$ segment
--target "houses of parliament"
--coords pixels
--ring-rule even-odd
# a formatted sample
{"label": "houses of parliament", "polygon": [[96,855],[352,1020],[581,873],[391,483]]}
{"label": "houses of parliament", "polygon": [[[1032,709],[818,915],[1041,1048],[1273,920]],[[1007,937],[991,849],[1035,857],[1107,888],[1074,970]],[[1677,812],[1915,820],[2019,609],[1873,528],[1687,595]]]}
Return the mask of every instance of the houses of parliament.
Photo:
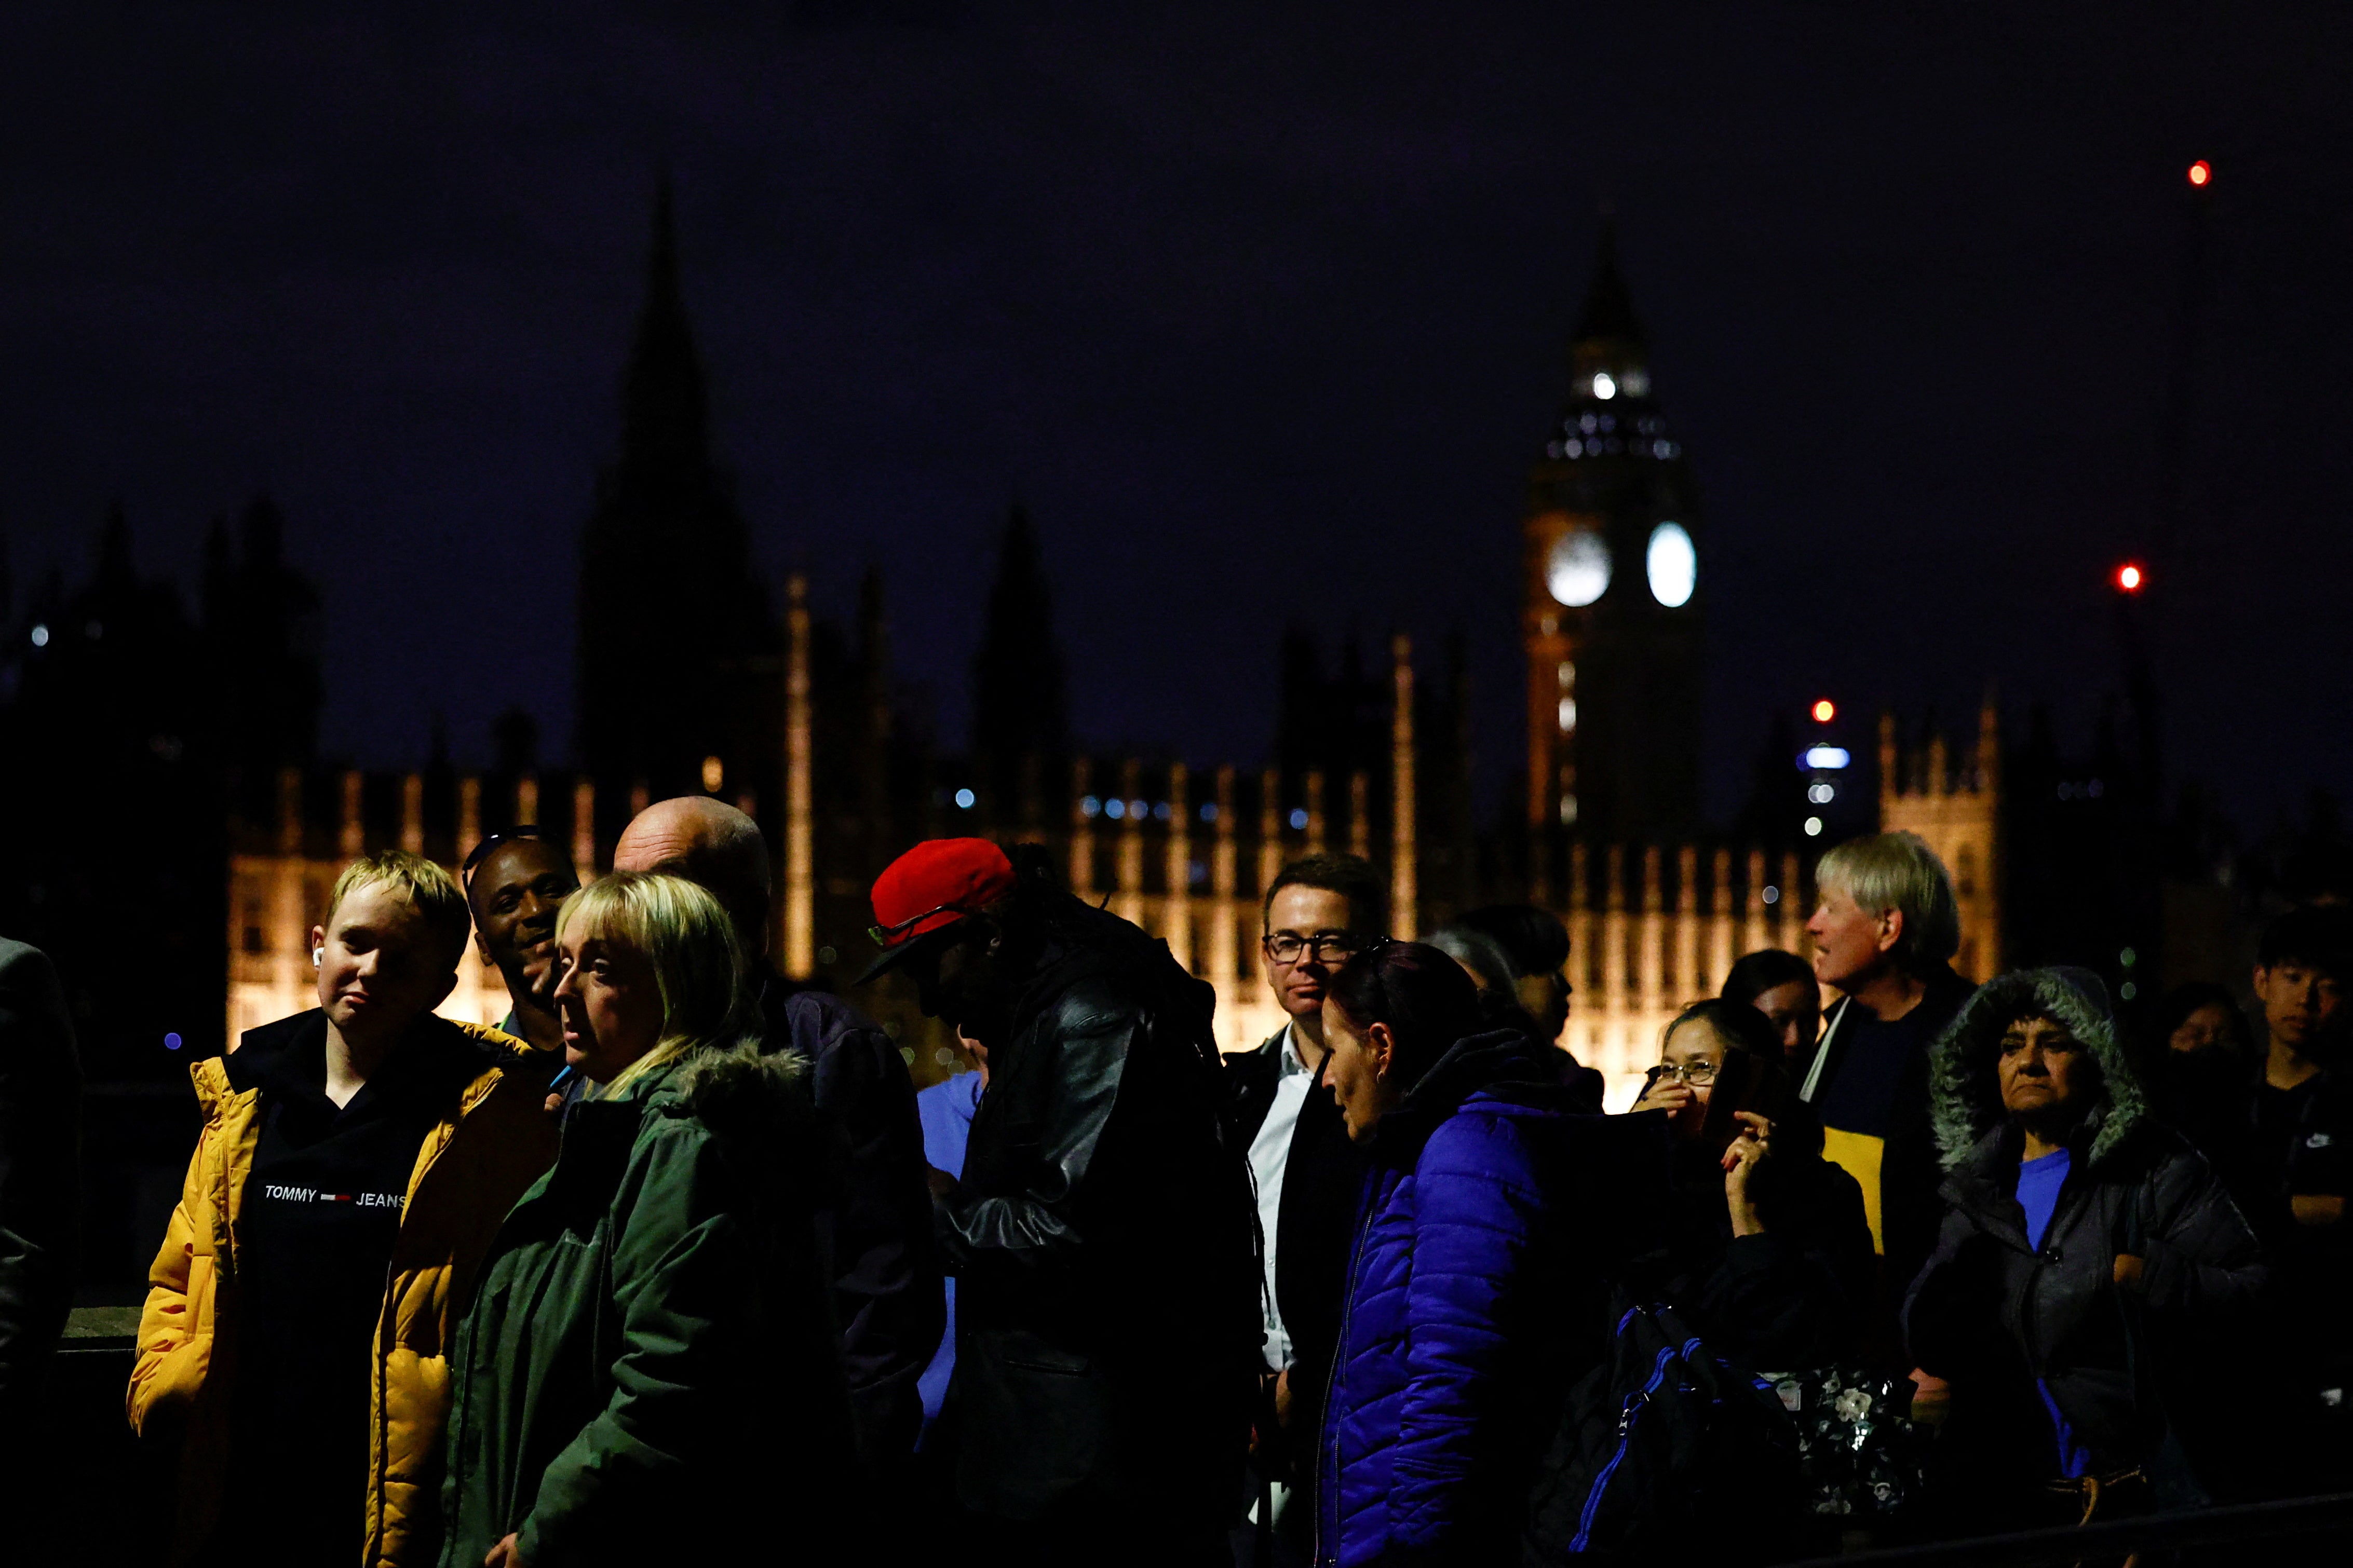
{"label": "houses of parliament", "polygon": [[[1651,381],[1645,333],[1606,233],[1567,361],[1567,397],[1528,473],[1521,616],[1527,683],[1525,812],[1483,829],[1472,813],[1462,658],[1426,659],[1400,636],[1373,670],[1349,658],[1327,675],[1302,638],[1285,644],[1282,721],[1264,766],[1212,765],[1092,755],[1071,744],[1038,536],[1018,510],[1008,521],[974,672],[973,743],[962,756],[932,752],[895,712],[882,578],[870,571],[851,627],[814,616],[803,581],[763,585],[712,447],[702,369],[683,301],[668,200],[658,210],[646,297],[623,378],[620,443],[582,538],[580,605],[577,769],[556,774],[512,756],[486,773],[439,764],[398,775],[286,766],[267,810],[237,822],[228,861],[228,1033],[307,1005],[306,934],[343,860],[394,844],[455,864],[483,832],[530,822],[565,833],[584,878],[605,867],[621,826],[649,800],[700,790],[733,801],[759,820],[777,857],[770,959],[784,973],[828,983],[859,967],[871,879],[902,847],[927,835],[979,834],[1050,845],[1076,892],[1140,923],[1217,990],[1220,1047],[1250,1047],[1279,1026],[1258,967],[1261,891],[1286,860],[1321,848],[1350,849],[1386,868],[1392,934],[1409,936],[1482,902],[1526,898],[1556,910],[1570,929],[1576,1001],[1566,1044],[1626,1095],[1680,1005],[1714,991],[1735,956],[1760,946],[1802,949],[1812,858],[1796,842],[1741,844],[1705,835],[1698,809],[1707,535],[1690,458]],[[2001,948],[1995,831],[2001,762],[1991,710],[1964,746],[1900,754],[1891,724],[1879,743],[1878,820],[1923,831],[1957,871],[1967,929],[1961,967],[1986,973]],[[963,1065],[908,994],[860,997],[894,1031],[923,1081]],[[497,974],[470,957],[445,1012],[493,1022],[507,1007]]]}

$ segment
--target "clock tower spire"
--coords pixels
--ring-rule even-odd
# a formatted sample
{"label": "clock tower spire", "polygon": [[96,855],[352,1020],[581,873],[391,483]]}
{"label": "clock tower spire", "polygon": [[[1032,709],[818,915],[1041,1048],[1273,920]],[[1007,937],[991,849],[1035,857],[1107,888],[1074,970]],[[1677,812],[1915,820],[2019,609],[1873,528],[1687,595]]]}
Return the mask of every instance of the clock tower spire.
{"label": "clock tower spire", "polygon": [[1697,543],[1703,537],[1695,485],[1683,447],[1652,395],[1649,345],[1618,260],[1615,225],[1605,217],[1591,285],[1569,350],[1570,394],[1529,478],[1524,528],[1524,641],[1528,658],[1528,821],[1539,884],[1551,888],[1561,847],[1571,834],[1612,843],[1684,835],[1698,826],[1703,600]]}

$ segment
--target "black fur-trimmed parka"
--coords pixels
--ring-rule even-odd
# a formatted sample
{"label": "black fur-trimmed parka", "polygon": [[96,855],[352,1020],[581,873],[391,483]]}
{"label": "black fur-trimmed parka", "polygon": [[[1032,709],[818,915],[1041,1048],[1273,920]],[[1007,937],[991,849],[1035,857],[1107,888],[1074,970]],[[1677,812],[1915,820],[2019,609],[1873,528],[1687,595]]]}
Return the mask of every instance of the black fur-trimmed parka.
{"label": "black fur-trimmed parka", "polygon": [[[2270,1283],[2256,1239],[2203,1158],[2155,1121],[2118,1037],[2104,984],[2088,971],[2057,968],[2012,972],[1982,986],[1932,1049],[1932,1113],[1947,1178],[1940,1190],[1947,1206],[1936,1248],[1906,1301],[1905,1331],[1916,1364],[1953,1384],[1947,1441],[1959,1490],[1982,1510],[2029,1495],[2059,1474],[2052,1423],[2034,1386],[2039,1378],[2101,1477],[2145,1468],[2162,1501],[2179,1506],[2202,1501],[2200,1455],[2218,1436],[2193,1385],[2209,1352],[2245,1335],[2260,1320]],[[2017,1187],[2024,1135],[2001,1105],[1997,1069],[2004,1030],[2031,1016],[2056,1022],[2088,1051],[2100,1074],[2094,1105],[2069,1140],[2072,1165],[2039,1250],[2029,1247]],[[2137,1289],[2116,1284],[2116,1258],[2128,1252],[2143,1259]]]}

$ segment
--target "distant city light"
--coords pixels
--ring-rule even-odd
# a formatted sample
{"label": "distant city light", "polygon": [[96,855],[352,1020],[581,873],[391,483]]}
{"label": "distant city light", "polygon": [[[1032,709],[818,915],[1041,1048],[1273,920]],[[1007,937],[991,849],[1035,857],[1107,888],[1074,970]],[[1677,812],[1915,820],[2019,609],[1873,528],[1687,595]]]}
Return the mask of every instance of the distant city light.
{"label": "distant city light", "polygon": [[1103,814],[1103,804],[1099,798],[1092,795],[1087,795],[1082,798],[1081,805],[1082,815],[1090,820]]}
{"label": "distant city light", "polygon": [[1154,804],[1152,814],[1155,819],[1164,822],[1170,820],[1172,814],[1172,806],[1166,801]]}
{"label": "distant city light", "polygon": [[719,792],[723,783],[724,774],[723,764],[721,758],[712,754],[703,760],[701,769],[701,779],[706,792],[715,794]]}
{"label": "distant city light", "polygon": [[1819,816],[1810,816],[1805,820],[1804,832],[1809,837],[1818,837],[1822,833],[1824,826],[1823,820]]}
{"label": "distant city light", "polygon": [[1852,759],[1850,752],[1845,748],[1825,744],[1810,747],[1799,759],[1799,766],[1807,771],[1828,772],[1843,770],[1850,765]]}
{"label": "distant city light", "polygon": [[968,786],[955,790],[954,797],[955,803],[961,809],[970,809],[976,805],[976,795]]}
{"label": "distant city light", "polygon": [[1308,825],[1309,816],[1306,809],[1295,807],[1289,814],[1289,825],[1294,830],[1303,830]]}
{"label": "distant city light", "polygon": [[1836,792],[1833,785],[1825,783],[1810,785],[1806,793],[1810,802],[1816,805],[1827,805],[1834,800]]}
{"label": "distant city light", "polygon": [[2207,161],[2201,159],[2192,163],[2188,172],[2189,182],[2194,187],[2203,187],[2209,184],[2212,176],[2211,166]]}
{"label": "distant city light", "polygon": [[1104,815],[1113,820],[1123,819],[1126,814],[1126,804],[1122,798],[1113,797],[1105,800],[1103,804],[1103,810]]}
{"label": "distant city light", "polygon": [[1606,372],[1597,372],[1592,379],[1592,393],[1597,399],[1607,401],[1616,397],[1618,387],[1615,379]]}
{"label": "distant city light", "polygon": [[1199,819],[1205,823],[1215,823],[1219,816],[1219,807],[1215,802],[1204,802],[1199,808]]}
{"label": "distant city light", "polygon": [[49,631],[45,624],[36,624],[30,630],[30,640],[35,647],[45,647],[50,640]]}
{"label": "distant city light", "polygon": [[164,1034],[163,1044],[167,1050],[179,1050],[184,1045],[183,1037],[175,1031]]}
{"label": "distant city light", "polygon": [[1778,886],[1767,885],[1762,889],[1760,896],[1762,902],[1769,906],[1778,903],[1780,894]]}
{"label": "distant city light", "polygon": [[2145,584],[2145,573],[2137,563],[2127,563],[2119,567],[2115,574],[2115,582],[2119,590],[2127,594],[2137,593]]}
{"label": "distant city light", "polygon": [[1813,703],[1810,710],[1811,716],[1816,722],[1828,723],[1835,719],[1837,710],[1834,703],[1826,698]]}

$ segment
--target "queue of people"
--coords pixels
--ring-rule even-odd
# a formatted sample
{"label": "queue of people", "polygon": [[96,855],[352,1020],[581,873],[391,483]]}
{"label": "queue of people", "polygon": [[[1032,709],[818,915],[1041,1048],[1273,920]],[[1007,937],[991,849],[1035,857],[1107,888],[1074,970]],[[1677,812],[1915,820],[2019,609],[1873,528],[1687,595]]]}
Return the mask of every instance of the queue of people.
{"label": "queue of people", "polygon": [[[918,1097],[891,1037],[842,999],[787,984],[764,963],[769,852],[742,812],[694,796],[641,812],[606,876],[583,886],[560,841],[524,828],[484,839],[454,879],[419,856],[387,851],[345,868],[311,936],[318,1005],[194,1066],[204,1127],[152,1272],[127,1406],[142,1441],[177,1469],[172,1562],[508,1568],[707,1555],[762,1539],[811,1560],[1496,1564],[1591,1547],[1591,1521],[1648,1510],[1768,1560],[1809,1539],[1778,1514],[1713,1520],[1706,1479],[1637,1455],[1639,1412],[1671,1395],[1613,1381],[1635,1316],[1669,1313],[1694,1376],[1779,1390],[1912,1386],[1941,1433],[1922,1449],[1913,1531],[2063,1523],[2343,1485],[2348,1463],[2341,1316],[2353,1099],[2341,1071],[2353,913],[2299,909],[2264,932],[2253,977],[2262,1036],[2221,988],[2185,988],[2130,1038],[2095,975],[2060,968],[1961,981],[1950,879],[1917,837],[1877,835],[1824,856],[1811,960],[1757,952],[1669,1023],[1630,1108],[1605,1114],[1599,1076],[1566,1052],[1567,932],[1533,906],[1471,910],[1419,942],[1389,939],[1381,881],[1360,858],[1315,854],[1282,869],[1262,897],[1262,972],[1284,1025],[1255,1049],[1219,1056],[1211,991],[1134,925],[1071,896],[1036,847],[955,838],[916,845],[874,883],[874,978],[896,971],[979,1066]],[[439,1018],[469,942],[505,982],[512,1007],[495,1030]],[[0,1402],[22,1386],[21,1324],[62,1310],[19,1268],[0,1282]],[[1725,1432],[1709,1462],[1789,1491],[1789,1456],[1753,1425]],[[29,952],[0,952],[12,1006],[42,1016]],[[1537,1496],[1584,1518],[1567,1546],[1531,1522]]]}

